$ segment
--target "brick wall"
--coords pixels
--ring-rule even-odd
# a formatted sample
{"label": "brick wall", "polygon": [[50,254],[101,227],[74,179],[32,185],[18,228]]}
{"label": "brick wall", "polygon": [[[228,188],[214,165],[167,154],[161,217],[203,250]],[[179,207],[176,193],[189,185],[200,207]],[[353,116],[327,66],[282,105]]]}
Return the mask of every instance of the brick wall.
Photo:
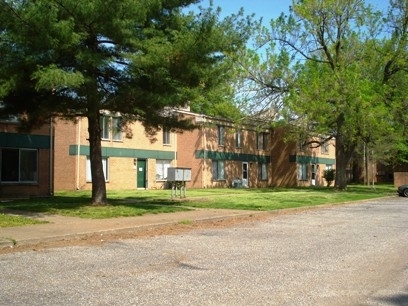
{"label": "brick wall", "polygon": [[394,186],[397,187],[401,185],[403,185],[408,184],[408,172],[394,172]]}
{"label": "brick wall", "polygon": [[[35,183],[25,183],[5,182],[0,183],[0,196],[4,197],[15,196],[19,197],[34,196],[47,196],[53,193],[51,178],[50,163],[51,159],[50,150],[49,148],[44,148],[36,147],[37,143],[34,141],[32,144],[30,141],[30,149],[38,149],[38,181]],[[17,136],[17,129],[18,125],[15,123],[0,123],[0,132],[5,133],[6,137],[11,137],[7,134],[14,134],[11,136]],[[30,132],[28,138],[32,135],[46,136],[50,135],[50,124],[46,124],[39,128],[34,129]],[[43,139],[45,139],[47,143],[45,147],[47,147],[51,144],[49,137]],[[20,147],[12,147],[16,149],[25,149],[24,145]],[[1,142],[0,147],[2,147]]]}
{"label": "brick wall", "polygon": [[[70,155],[69,148],[79,144],[83,149],[89,147],[88,136],[88,126],[86,118],[78,118],[77,122],[58,120],[56,124],[55,139],[55,164],[54,168],[55,178],[55,190],[70,190],[81,189],[90,190],[92,187],[90,182],[86,180],[86,167],[87,157],[82,153],[79,155]],[[163,181],[156,181],[156,162],[155,158],[150,158],[134,156],[108,156],[108,180],[105,187],[109,190],[130,189],[137,189],[137,162],[138,158],[145,159],[146,163],[147,187],[155,189],[164,187]],[[101,141],[102,148],[136,150],[148,150],[160,152],[175,152],[176,148],[176,135],[171,133],[171,144],[163,144],[163,135],[161,131],[152,136],[146,134],[143,126],[138,121],[128,127],[122,134],[122,140],[118,141],[110,139],[105,139]],[[175,160],[171,162],[175,165]]]}

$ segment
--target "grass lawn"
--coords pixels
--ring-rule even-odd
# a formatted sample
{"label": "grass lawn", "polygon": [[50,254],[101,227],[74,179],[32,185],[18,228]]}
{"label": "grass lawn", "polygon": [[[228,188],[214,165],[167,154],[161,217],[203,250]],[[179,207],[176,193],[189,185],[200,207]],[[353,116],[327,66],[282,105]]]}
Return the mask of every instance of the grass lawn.
{"label": "grass lawn", "polygon": [[350,185],[346,191],[337,191],[332,188],[273,188],[251,189],[197,189],[187,190],[187,198],[171,200],[171,190],[148,190],[144,191],[134,190],[108,192],[109,206],[90,206],[90,191],[57,192],[54,197],[46,198],[23,199],[6,202],[0,202],[0,227],[17,226],[36,222],[36,220],[7,214],[10,210],[62,215],[96,219],[133,216],[138,216],[149,213],[157,214],[189,210],[193,207],[200,208],[215,208],[253,210],[262,210],[266,211],[280,209],[328,204],[332,204],[396,195],[395,188],[391,185],[379,185],[374,187],[358,185]]}
{"label": "grass lawn", "polygon": [[34,224],[38,224],[45,223],[45,222],[21,216],[12,215],[0,213],[0,227],[9,227],[27,225]]}

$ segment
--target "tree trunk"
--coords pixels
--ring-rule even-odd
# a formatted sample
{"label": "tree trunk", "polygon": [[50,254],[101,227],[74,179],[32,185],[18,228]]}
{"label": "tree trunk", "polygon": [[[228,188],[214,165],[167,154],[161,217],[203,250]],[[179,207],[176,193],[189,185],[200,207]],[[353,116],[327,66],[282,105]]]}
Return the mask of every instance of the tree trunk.
{"label": "tree trunk", "polygon": [[92,198],[91,200],[93,205],[106,205],[107,203],[106,187],[105,178],[103,170],[102,157],[101,142],[100,125],[100,121],[99,111],[95,114],[88,115],[88,130],[89,134],[90,154],[90,159],[92,182]]}
{"label": "tree trunk", "polygon": [[347,171],[346,171],[348,163],[350,159],[351,158],[347,158],[347,154],[344,149],[344,145],[342,144],[343,140],[342,137],[336,137],[336,169],[335,188],[336,188],[340,190],[345,190],[347,187]]}
{"label": "tree trunk", "polygon": [[349,142],[352,140],[346,140],[343,133],[344,127],[344,114],[340,114],[337,121],[337,132],[335,148],[336,165],[336,169],[335,188],[341,190],[347,189],[347,167],[350,161],[355,148],[355,144]]}

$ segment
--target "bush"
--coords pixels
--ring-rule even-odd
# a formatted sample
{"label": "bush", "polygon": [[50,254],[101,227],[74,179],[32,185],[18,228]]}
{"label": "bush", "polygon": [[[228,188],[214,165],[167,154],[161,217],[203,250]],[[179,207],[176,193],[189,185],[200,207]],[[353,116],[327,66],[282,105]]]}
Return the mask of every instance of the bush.
{"label": "bush", "polygon": [[323,179],[324,177],[327,183],[327,187],[330,187],[332,183],[335,179],[335,169],[326,169],[328,170],[324,170],[324,172]]}

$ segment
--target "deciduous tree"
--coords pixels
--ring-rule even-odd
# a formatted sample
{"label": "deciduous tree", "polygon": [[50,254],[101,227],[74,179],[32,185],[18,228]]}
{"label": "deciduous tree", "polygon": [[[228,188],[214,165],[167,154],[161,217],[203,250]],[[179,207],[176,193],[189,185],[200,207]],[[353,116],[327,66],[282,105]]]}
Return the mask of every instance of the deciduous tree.
{"label": "deciduous tree", "polygon": [[[379,130],[384,128],[383,124],[391,119],[382,99],[382,90],[378,90],[378,75],[372,74],[372,42],[381,30],[382,15],[375,11],[362,0],[294,0],[289,14],[271,21],[269,29],[265,29],[258,40],[259,45],[263,47],[261,62],[257,64],[259,56],[249,62],[253,72],[247,75],[246,82],[253,84],[260,94],[261,101],[266,101],[274,110],[275,119],[285,117],[294,129],[296,135],[306,136],[310,139],[323,136],[323,142],[334,138],[336,142],[335,148],[336,164],[336,187],[344,190],[347,186],[347,175],[346,170],[352,156],[360,140],[370,141],[379,134]],[[311,145],[321,145],[321,140]]]}

